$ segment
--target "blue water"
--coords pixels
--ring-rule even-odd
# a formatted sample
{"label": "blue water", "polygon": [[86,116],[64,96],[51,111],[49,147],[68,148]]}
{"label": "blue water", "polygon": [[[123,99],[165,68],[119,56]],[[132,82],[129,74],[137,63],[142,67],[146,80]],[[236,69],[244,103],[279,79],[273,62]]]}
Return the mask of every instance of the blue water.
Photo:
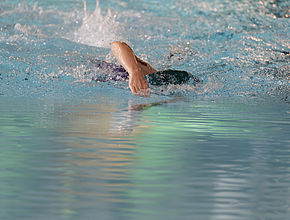
{"label": "blue water", "polygon": [[[290,215],[290,161],[289,54],[290,50],[289,33],[289,1],[208,0],[204,1],[191,0],[167,1],[141,0],[137,1],[101,0],[97,6],[95,0],[86,2],[71,0],[29,1],[1,0],[0,8],[0,219],[222,219],[288,219]],[[192,72],[203,81],[197,86],[190,85],[157,87],[151,86],[151,97],[143,98],[132,95],[126,82],[93,82],[92,77],[107,73],[96,68],[89,60],[98,59],[116,63],[109,50],[109,43],[113,40],[123,40],[130,44],[138,55],[158,69],[175,68]]]}

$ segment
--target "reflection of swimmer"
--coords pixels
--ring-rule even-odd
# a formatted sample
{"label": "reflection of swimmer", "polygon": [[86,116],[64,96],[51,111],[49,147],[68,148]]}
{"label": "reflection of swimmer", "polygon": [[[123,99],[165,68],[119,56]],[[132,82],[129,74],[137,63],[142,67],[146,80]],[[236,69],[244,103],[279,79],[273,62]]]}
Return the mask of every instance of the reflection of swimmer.
{"label": "reflection of swimmer", "polygon": [[129,78],[129,86],[133,94],[136,94],[140,96],[147,97],[149,96],[149,89],[148,82],[152,85],[156,85],[181,84],[188,83],[191,77],[195,83],[199,82],[198,78],[194,77],[189,73],[185,71],[174,70],[170,70],[158,71],[152,67],[147,63],[136,56],[131,48],[127,44],[123,42],[116,41],[111,43],[111,50],[113,54],[117,59],[122,66],[119,66],[102,61],[96,61],[97,66],[102,69],[109,69],[114,73],[107,76],[108,80],[105,76],[105,80],[125,81]]}
{"label": "reflection of swimmer", "polygon": [[128,105],[128,109],[124,109],[120,111],[118,111],[112,112],[112,118],[115,118],[115,120],[111,120],[111,126],[110,130],[115,136],[116,134],[123,135],[130,135],[134,131],[136,135],[136,129],[133,128],[137,127],[142,128],[147,128],[150,126],[146,125],[137,125],[136,121],[138,121],[140,117],[141,116],[138,116],[141,112],[155,106],[160,106],[164,104],[174,103],[180,101],[184,101],[187,99],[184,97],[174,97],[176,98],[151,103],[143,104],[131,104],[130,100],[129,99]]}

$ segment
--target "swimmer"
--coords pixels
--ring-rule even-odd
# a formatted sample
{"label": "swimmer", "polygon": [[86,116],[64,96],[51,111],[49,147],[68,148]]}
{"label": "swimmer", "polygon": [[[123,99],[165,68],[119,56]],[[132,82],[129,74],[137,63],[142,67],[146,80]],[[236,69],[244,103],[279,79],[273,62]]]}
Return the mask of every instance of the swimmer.
{"label": "swimmer", "polygon": [[[149,84],[158,86],[162,85],[175,84],[183,84],[189,82],[191,77],[195,83],[199,82],[198,78],[194,77],[189,73],[185,71],[171,70],[158,71],[151,66],[146,62],[142,60],[135,55],[133,51],[126,43],[118,41],[111,42],[111,51],[121,65],[119,66],[109,63],[102,61],[97,60],[93,61],[99,69],[111,70],[113,73],[113,75],[107,75],[103,81],[113,80],[116,81],[125,81],[129,79],[129,87],[132,93],[144,97],[149,97]],[[99,79],[94,79],[99,81]]]}

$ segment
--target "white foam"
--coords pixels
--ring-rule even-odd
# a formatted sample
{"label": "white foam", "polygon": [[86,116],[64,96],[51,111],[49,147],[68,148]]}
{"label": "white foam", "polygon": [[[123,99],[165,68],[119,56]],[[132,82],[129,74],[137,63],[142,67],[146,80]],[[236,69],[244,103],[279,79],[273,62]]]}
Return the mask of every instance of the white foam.
{"label": "white foam", "polygon": [[96,2],[96,9],[92,12],[88,11],[86,5],[86,1],[84,0],[84,16],[82,20],[82,26],[76,30],[66,38],[73,41],[91,46],[102,47],[109,47],[110,43],[115,40],[126,40],[122,35],[122,26],[116,19],[118,14],[113,14],[109,8],[107,13],[103,15],[98,3],[98,0]]}

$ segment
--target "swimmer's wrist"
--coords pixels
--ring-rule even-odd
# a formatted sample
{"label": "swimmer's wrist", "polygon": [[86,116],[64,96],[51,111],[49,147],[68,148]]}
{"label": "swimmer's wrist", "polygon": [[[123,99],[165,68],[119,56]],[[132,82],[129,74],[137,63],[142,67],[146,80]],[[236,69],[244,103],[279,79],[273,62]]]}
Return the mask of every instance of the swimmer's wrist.
{"label": "swimmer's wrist", "polygon": [[143,74],[141,68],[137,68],[135,69],[131,69],[133,70],[129,71],[129,77],[135,75],[142,75],[143,77]]}

